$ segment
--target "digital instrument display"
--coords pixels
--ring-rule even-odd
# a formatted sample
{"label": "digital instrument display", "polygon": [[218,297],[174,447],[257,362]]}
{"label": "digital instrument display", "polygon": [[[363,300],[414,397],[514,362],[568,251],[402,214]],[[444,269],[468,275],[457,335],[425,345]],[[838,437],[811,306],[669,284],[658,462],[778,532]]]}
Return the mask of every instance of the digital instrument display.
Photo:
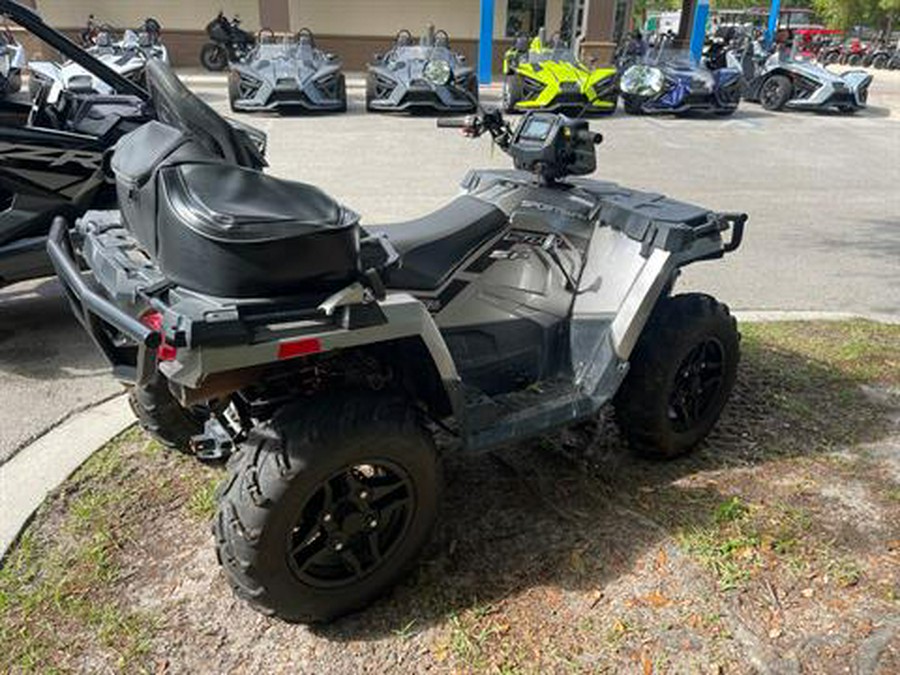
{"label": "digital instrument display", "polygon": [[532,118],[521,132],[519,139],[529,141],[545,141],[552,126],[553,121],[543,118]]}

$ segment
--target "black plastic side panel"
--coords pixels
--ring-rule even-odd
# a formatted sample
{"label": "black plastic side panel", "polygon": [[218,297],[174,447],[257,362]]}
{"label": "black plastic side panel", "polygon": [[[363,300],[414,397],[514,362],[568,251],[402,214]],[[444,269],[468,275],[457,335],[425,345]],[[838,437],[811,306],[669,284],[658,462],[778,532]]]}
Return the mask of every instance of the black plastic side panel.
{"label": "black plastic side panel", "polygon": [[467,386],[474,387],[491,396],[515,390],[541,380],[560,369],[560,355],[565,353],[564,327],[562,322],[545,326],[527,319],[519,319],[467,328],[446,330],[442,332],[460,375]]}

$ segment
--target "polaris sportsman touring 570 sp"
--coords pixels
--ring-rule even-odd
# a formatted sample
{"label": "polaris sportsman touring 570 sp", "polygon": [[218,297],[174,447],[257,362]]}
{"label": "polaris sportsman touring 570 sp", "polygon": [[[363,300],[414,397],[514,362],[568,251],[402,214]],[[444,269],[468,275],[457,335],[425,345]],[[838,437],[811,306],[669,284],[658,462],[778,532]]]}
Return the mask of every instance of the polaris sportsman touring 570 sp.
{"label": "polaris sportsman touring 570 sp", "polygon": [[274,178],[248,166],[227,125],[187,90],[164,65],[151,61],[146,72],[160,117],[122,139],[112,159],[121,211],[89,212],[73,226],[57,218],[48,249],[76,313],[131,390],[133,406],[145,428],[164,442],[211,458],[234,452],[213,525],[218,559],[237,594],[262,610],[292,621],[324,621],[362,607],[399,580],[425,544],[437,516],[442,474],[432,431],[441,427],[470,452],[492,448],[589,418],[611,402],[621,431],[635,450],[653,458],[674,458],[696,447],[716,422],[736,379],[739,334],[726,306],[705,294],[671,295],[679,269],[693,262],[719,259],[739,246],[747,216],[726,214],[581,176],[595,172],[597,135],[584,120],[531,111],[512,129],[496,110],[461,120],[438,120],[438,126],[459,126],[472,138],[487,133],[512,159],[516,170],[471,171],[462,181],[463,193],[438,211],[411,222],[361,226],[358,215],[313,186]]}

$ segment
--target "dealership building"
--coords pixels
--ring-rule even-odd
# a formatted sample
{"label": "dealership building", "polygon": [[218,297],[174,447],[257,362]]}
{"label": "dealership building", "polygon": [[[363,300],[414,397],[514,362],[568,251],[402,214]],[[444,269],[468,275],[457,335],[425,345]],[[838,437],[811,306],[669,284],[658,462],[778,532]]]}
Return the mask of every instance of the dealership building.
{"label": "dealership building", "polygon": [[627,27],[633,0],[165,0],[19,0],[36,8],[48,23],[77,35],[91,13],[99,21],[121,28],[137,26],[150,14],[162,24],[164,39],[177,66],[199,65],[198,55],[205,38],[204,26],[222,9],[227,15],[239,15],[244,28],[253,32],[264,27],[279,32],[294,32],[306,26],[314,32],[321,47],[340,56],[347,70],[361,70],[374,53],[384,51],[398,30],[405,28],[417,36],[429,24],[448,31],[453,45],[474,63],[477,58],[480,35],[491,22],[493,73],[499,72],[503,53],[517,34],[533,34],[542,26],[551,34],[559,32],[567,39],[575,32],[583,57],[609,61],[617,39]]}

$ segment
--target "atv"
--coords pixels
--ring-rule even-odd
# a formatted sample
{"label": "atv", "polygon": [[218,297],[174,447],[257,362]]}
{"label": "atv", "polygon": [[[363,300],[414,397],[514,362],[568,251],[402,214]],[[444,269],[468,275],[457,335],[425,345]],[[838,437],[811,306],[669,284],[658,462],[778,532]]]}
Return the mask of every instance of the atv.
{"label": "atv", "polygon": [[504,56],[503,69],[505,77],[503,89],[503,111],[508,113],[538,110],[569,112],[576,115],[604,113],[609,115],[615,111],[618,97],[615,68],[590,68],[577,59],[573,51],[560,42],[558,37],[547,41],[543,27],[537,36],[529,42],[527,38],[520,37]]}
{"label": "atv", "polygon": [[168,114],[122,138],[112,159],[121,210],[88,212],[73,226],[57,218],[48,248],[76,315],[127,385],[139,420],[159,441],[209,459],[231,456],[213,527],[218,560],[237,595],[263,611],[290,621],[326,621],[365,606],[401,579],[428,539],[441,503],[441,463],[434,436],[439,429],[465,452],[485,451],[591,418],[610,404],[624,436],[637,452],[659,460],[680,457],[702,442],[716,422],[735,383],[739,354],[739,334],[726,306],[707,294],[672,294],[681,267],[721,258],[740,246],[746,215],[722,213],[584,176],[595,172],[598,135],[584,120],[530,111],[513,129],[495,109],[437,122],[474,138],[487,134],[512,160],[515,170],[472,170],[462,181],[462,194],[435,212],[410,222],[362,226],[358,215],[313,186],[272,177],[250,167],[223,120],[180,84],[165,64],[150,62],[147,73],[156,106]]}

